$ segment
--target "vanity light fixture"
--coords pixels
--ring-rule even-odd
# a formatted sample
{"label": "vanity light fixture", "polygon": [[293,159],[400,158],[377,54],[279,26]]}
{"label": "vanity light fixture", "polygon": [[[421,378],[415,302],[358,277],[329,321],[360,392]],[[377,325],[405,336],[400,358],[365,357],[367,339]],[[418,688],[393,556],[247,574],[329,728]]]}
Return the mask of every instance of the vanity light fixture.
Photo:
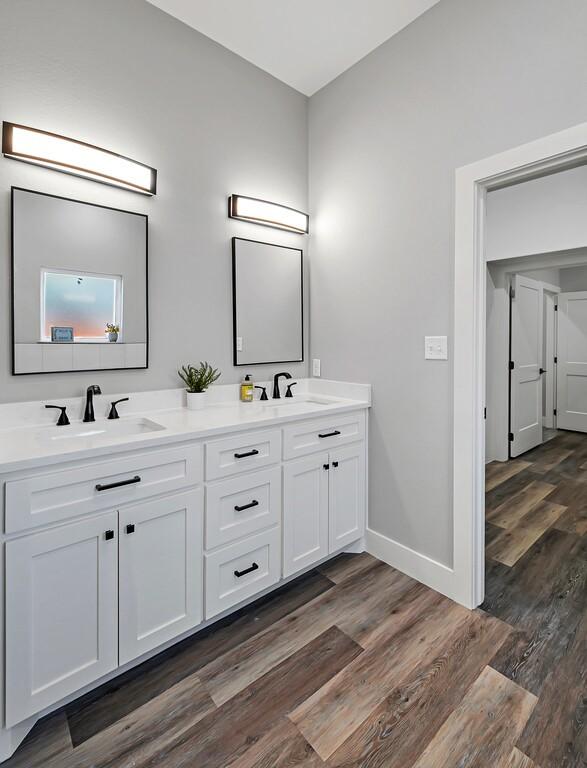
{"label": "vanity light fixture", "polygon": [[118,154],[77,140],[41,130],[4,121],[2,133],[2,152],[4,156],[115,186],[147,195],[156,195],[157,170],[149,166]]}
{"label": "vanity light fixture", "polygon": [[307,234],[309,230],[309,215],[293,208],[263,200],[234,194],[229,197],[229,217],[301,234]]}

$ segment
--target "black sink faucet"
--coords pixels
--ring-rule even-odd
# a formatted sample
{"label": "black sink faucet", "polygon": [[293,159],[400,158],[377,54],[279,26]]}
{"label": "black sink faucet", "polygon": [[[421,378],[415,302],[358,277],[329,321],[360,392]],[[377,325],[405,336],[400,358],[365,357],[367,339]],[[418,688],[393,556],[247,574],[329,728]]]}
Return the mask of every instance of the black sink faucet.
{"label": "black sink faucet", "polygon": [[99,385],[92,385],[87,388],[86,399],[86,403],[84,415],[83,422],[94,422],[95,420],[93,402],[93,396],[102,394]]}
{"label": "black sink faucet", "polygon": [[286,372],[282,372],[275,374],[274,378],[273,391],[272,395],[273,399],[279,399],[281,398],[279,386],[279,379],[282,377],[286,379],[291,379],[292,377],[290,373]]}

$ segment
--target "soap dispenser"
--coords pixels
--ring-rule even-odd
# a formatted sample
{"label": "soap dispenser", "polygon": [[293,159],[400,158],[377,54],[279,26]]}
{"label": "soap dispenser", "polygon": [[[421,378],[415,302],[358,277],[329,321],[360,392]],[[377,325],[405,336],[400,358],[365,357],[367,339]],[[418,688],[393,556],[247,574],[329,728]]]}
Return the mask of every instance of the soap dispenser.
{"label": "soap dispenser", "polygon": [[240,398],[241,402],[253,402],[254,387],[254,383],[251,375],[247,374],[242,380],[240,386]]}

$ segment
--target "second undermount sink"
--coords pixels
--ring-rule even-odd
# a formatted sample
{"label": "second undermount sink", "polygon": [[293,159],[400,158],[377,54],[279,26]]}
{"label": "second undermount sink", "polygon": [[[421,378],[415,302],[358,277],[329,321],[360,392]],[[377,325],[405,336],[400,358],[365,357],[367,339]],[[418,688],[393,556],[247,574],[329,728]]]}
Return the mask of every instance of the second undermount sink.
{"label": "second undermount sink", "polygon": [[286,408],[295,406],[312,410],[318,409],[331,404],[331,400],[317,398],[317,397],[294,397],[290,398],[272,399],[265,401],[258,401],[262,406],[267,408],[269,407]]}
{"label": "second undermount sink", "polygon": [[76,423],[66,426],[44,428],[38,431],[39,437],[53,441],[71,439],[114,438],[145,434],[166,429],[162,425],[141,416],[136,418],[123,418],[116,420],[103,420],[86,423]]}

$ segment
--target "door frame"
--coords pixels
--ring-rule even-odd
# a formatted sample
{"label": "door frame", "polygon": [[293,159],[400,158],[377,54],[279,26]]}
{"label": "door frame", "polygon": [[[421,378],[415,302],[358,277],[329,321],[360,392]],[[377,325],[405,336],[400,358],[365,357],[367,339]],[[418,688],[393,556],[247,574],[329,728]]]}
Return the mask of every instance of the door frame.
{"label": "door frame", "polygon": [[485,396],[486,313],[485,213],[487,192],[509,184],[528,180],[587,162],[587,122],[525,144],[457,169],[455,173],[455,264],[454,268],[453,463],[453,537],[454,553],[450,597],[471,608],[478,606],[484,599],[485,577],[484,533],[485,513],[485,429],[484,418]]}

